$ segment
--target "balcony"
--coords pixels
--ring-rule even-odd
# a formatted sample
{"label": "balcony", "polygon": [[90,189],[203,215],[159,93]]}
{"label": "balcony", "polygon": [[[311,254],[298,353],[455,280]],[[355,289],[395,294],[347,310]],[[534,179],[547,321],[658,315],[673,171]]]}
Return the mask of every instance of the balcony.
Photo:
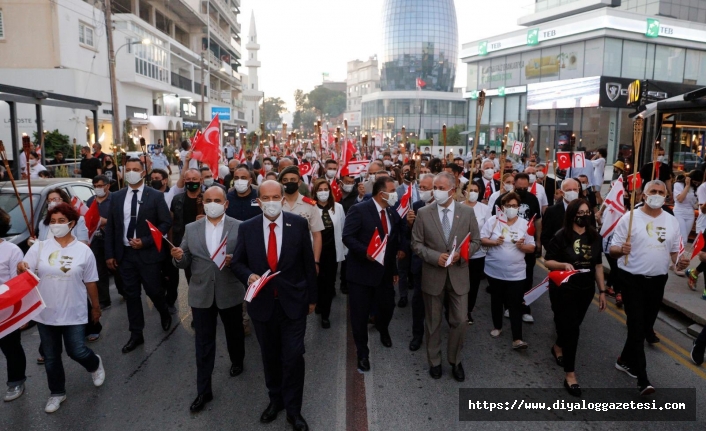
{"label": "balcony", "polygon": [[227,32],[220,28],[220,27],[213,19],[209,17],[210,27],[210,31],[220,37],[222,41],[223,42],[227,45],[228,45],[232,44],[230,42],[231,38],[229,34]]}
{"label": "balcony", "polygon": [[[193,83],[194,89],[194,93],[197,94],[201,94],[201,84],[197,82],[195,82]],[[209,97],[209,91],[208,86],[205,86],[204,89],[204,93],[205,97]]]}
{"label": "balcony", "polygon": [[171,72],[171,85],[177,88],[192,92],[192,81],[188,78],[180,75],[174,72]]}

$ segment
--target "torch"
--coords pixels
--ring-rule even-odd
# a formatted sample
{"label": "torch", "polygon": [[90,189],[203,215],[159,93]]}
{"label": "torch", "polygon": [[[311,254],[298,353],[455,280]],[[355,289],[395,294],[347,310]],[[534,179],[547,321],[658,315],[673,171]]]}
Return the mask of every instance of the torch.
{"label": "torch", "polygon": [[[34,226],[35,224],[35,213],[33,203],[33,197],[31,185],[30,165],[29,161],[30,151],[31,142],[29,136],[23,134],[22,138],[23,150],[25,155],[26,165],[27,184],[29,197],[30,209],[30,217],[31,225]],[[29,232],[32,232],[31,228]]]}
{"label": "torch", "polygon": [[[644,123],[644,119],[641,117],[637,117],[634,121],[634,128],[633,143],[634,149],[633,153],[637,159],[637,155],[639,155],[639,151],[642,138]],[[634,213],[636,195],[637,183],[637,175],[633,174],[632,179],[632,186],[629,223],[628,231],[626,241],[629,245],[631,239],[631,235]],[[628,254],[625,257],[625,265],[628,266]]]}
{"label": "torch", "polygon": [[477,101],[476,118],[476,126],[474,142],[473,152],[472,156],[475,157],[479,140],[481,119],[485,101],[486,96],[484,91],[482,89],[479,93]]}
{"label": "torch", "polygon": [[[14,190],[17,201],[30,236],[34,237],[33,225],[28,218],[14,179],[13,175],[8,162],[8,158],[2,140],[0,140],[0,157],[5,168]],[[31,192],[30,195],[31,198]]]}
{"label": "torch", "polygon": [[444,166],[446,166],[447,158],[446,148],[447,146],[447,129],[446,124],[443,124],[442,129],[443,148]]}

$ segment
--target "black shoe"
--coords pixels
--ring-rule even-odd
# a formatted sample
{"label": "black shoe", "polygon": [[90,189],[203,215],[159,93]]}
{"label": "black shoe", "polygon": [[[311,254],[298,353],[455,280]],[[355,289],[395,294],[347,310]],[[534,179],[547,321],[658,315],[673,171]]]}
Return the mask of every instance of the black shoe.
{"label": "black shoe", "polygon": [[645,335],[646,341],[650,344],[656,344],[660,342],[660,340],[656,335],[655,333],[651,333]]}
{"label": "black shoe", "polygon": [[165,311],[160,314],[161,318],[161,323],[162,329],[167,332],[170,328],[172,323],[172,318],[171,314],[167,311]]}
{"label": "black shoe", "polygon": [[459,363],[455,365],[452,365],[452,374],[454,378],[457,382],[463,382],[465,379],[465,373],[463,367],[461,363]]}
{"label": "black shoe", "polygon": [[392,347],[392,342],[389,333],[381,333],[380,336],[380,340],[383,345],[384,346],[389,348]]}
{"label": "black shoe", "polygon": [[409,345],[409,349],[412,351],[416,351],[420,349],[422,343],[423,337],[419,336],[414,336]]}
{"label": "black shoe", "polygon": [[144,340],[143,336],[131,336],[131,337],[127,343],[122,348],[122,353],[128,353],[134,350],[140,345],[144,344]]}
{"label": "black shoe", "polygon": [[190,412],[198,412],[202,410],[205,406],[205,404],[213,400],[213,395],[209,393],[210,394],[199,394],[196,398],[192,403],[190,407]]}
{"label": "black shoe", "polygon": [[366,372],[370,370],[370,363],[368,358],[359,358],[357,362],[357,368],[362,371]]}
{"label": "black shoe", "polygon": [[275,420],[277,416],[280,411],[284,410],[283,406],[270,402],[265,410],[262,414],[260,418],[260,423],[269,423]]}
{"label": "black shoe", "polygon": [[173,315],[177,314],[178,310],[177,309],[174,305],[168,305],[167,307],[169,314]]}
{"label": "black shoe", "polygon": [[320,315],[321,313],[318,307],[315,307],[315,313],[316,315]]}
{"label": "black shoe", "polygon": [[341,286],[340,289],[341,293],[346,294],[348,294],[349,290],[348,292],[348,287],[346,286]]}
{"label": "black shoe", "polygon": [[649,381],[646,381],[641,384],[638,384],[638,389],[639,393],[643,396],[652,394],[656,392],[655,388],[651,385]]}
{"label": "black shoe", "polygon": [[567,380],[565,378],[564,382],[564,386],[570,395],[577,397],[581,397],[582,393],[581,389],[579,385],[580,384],[573,384],[569,385]]}
{"label": "black shoe", "polygon": [[397,305],[400,308],[404,308],[407,306],[408,302],[408,298],[406,297],[401,297]]}
{"label": "black shoe", "polygon": [[557,356],[553,345],[551,348],[551,353],[555,360],[557,365],[563,368],[564,364],[563,363],[563,356]]}
{"label": "black shoe", "polygon": [[322,328],[325,329],[329,329],[331,325],[329,319],[323,319],[322,317],[321,324]]}
{"label": "black shoe", "polygon": [[230,369],[229,373],[231,377],[235,377],[239,375],[243,372],[243,365],[240,365],[232,364]]}
{"label": "black shoe", "polygon": [[469,325],[470,325],[474,324],[474,320],[471,312],[468,312],[467,315],[467,320]]}
{"label": "black shoe", "polygon": [[190,327],[193,329],[195,329],[195,322],[192,320],[190,324]]}
{"label": "black shoe", "polygon": [[309,430],[307,422],[304,419],[301,415],[297,415],[297,416],[292,418],[288,414],[287,417],[287,422],[291,424],[294,431],[307,431]]}
{"label": "black shoe", "polygon": [[704,360],[704,354],[705,350],[704,346],[700,345],[697,345],[696,341],[693,341],[692,350],[691,348],[690,356],[692,360],[696,365],[700,365],[703,364]]}
{"label": "black shoe", "polygon": [[429,372],[430,376],[435,379],[440,379],[442,375],[442,369],[441,365],[436,366],[430,367]]}

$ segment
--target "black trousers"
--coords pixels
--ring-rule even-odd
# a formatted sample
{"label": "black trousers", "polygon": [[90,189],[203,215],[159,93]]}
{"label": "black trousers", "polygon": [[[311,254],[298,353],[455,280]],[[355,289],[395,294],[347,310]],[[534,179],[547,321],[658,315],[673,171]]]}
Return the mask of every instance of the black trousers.
{"label": "black trousers", "polygon": [[[524,290],[523,294],[529,291],[533,288],[533,278],[534,268],[536,264],[536,257],[534,253],[525,254],[526,270],[526,278],[524,281]],[[522,304],[521,307],[522,314],[531,314],[531,310],[529,306]]]}
{"label": "black trousers", "polygon": [[26,357],[21,342],[21,331],[18,329],[0,339],[0,349],[5,357],[7,362],[7,387],[20,385],[25,382],[26,378],[25,372],[26,370]]}
{"label": "black trousers", "polygon": [[480,283],[484,276],[485,276],[484,271],[485,257],[480,257],[482,258],[471,259],[468,264],[470,280],[470,288],[468,296],[468,312],[471,313],[475,306],[479,289]]}
{"label": "black trousers", "polygon": [[242,304],[224,309],[218,309],[215,304],[208,308],[198,308],[192,307],[192,311],[195,333],[195,349],[197,368],[197,386],[198,394],[212,394],[211,381],[215,362],[217,321],[219,314],[223,324],[228,352],[231,363],[242,367],[245,353],[244,342],[244,330],[242,318]]}
{"label": "black trousers", "polygon": [[550,284],[549,293],[557,334],[556,345],[561,348],[563,353],[564,371],[567,373],[575,371],[575,361],[580,331],[580,326],[591,303],[594,296],[594,290],[593,286],[583,289],[578,289],[562,287],[557,287]]}
{"label": "black trousers", "polygon": [[121,296],[125,296],[122,280],[118,271],[111,271],[107,266],[105,256],[105,246],[103,238],[96,237],[93,240],[90,247],[96,259],[96,267],[99,278],[97,285],[100,305],[105,306],[110,305],[111,301],[109,289],[110,283],[110,276],[113,275],[117,291]]}
{"label": "black trousers", "polygon": [[336,258],[335,248],[332,250],[322,250],[320,259],[319,272],[317,278],[318,298],[316,307],[321,315],[321,319],[329,319],[330,315],[332,301],[335,294],[335,284],[338,265]]}
{"label": "black trousers", "polygon": [[423,337],[424,333],[425,311],[423,296],[421,288],[421,275],[423,263],[421,259],[414,254],[411,258],[410,270],[413,289],[413,294],[411,302],[412,312],[412,331],[414,337]]}
{"label": "black trousers", "polygon": [[141,292],[142,288],[153,303],[157,311],[161,313],[167,313],[166,305],[162,288],[161,277],[161,262],[151,264],[147,264],[141,261],[137,252],[129,247],[125,247],[123,258],[119,264],[118,268],[123,280],[130,332],[136,336],[141,336],[145,325],[144,317],[141,299]]}
{"label": "black trousers", "polygon": [[305,372],[305,365],[304,356],[305,351],[304,342],[306,327],[306,317],[294,320],[288,318],[277,299],[272,315],[268,321],[260,321],[252,319],[258,341],[260,345],[266,384],[270,401],[280,406],[284,406],[288,416],[295,417],[301,413]]}
{"label": "black trousers", "polygon": [[167,305],[172,306],[175,304],[178,296],[178,289],[180,276],[179,269],[174,265],[171,257],[169,257],[163,261],[161,267],[161,272],[163,289],[165,293],[165,300]]}
{"label": "black trousers", "polygon": [[522,339],[522,311],[525,280],[512,281],[493,278],[488,275],[488,279],[491,296],[491,312],[494,329],[502,329],[503,319],[503,309],[507,308],[509,312],[511,327],[513,341]]}
{"label": "black trousers", "polygon": [[638,384],[643,384],[647,381],[646,364],[646,358],[644,350],[645,335],[652,329],[656,320],[663,297],[666,282],[669,274],[651,277],[631,274],[618,268],[618,275],[622,285],[622,292],[625,312],[627,319],[627,338],[621,356],[621,360],[628,365],[638,378]]}
{"label": "black trousers", "polygon": [[341,261],[340,270],[339,285],[341,289],[343,289],[347,287],[347,281],[346,277],[347,269],[347,265],[346,260]]}
{"label": "black trousers", "polygon": [[610,257],[609,253],[604,253],[604,255],[609,264],[610,272],[606,280],[606,285],[610,287],[614,290],[616,294],[621,292],[621,285],[618,279],[617,273],[618,271],[618,263],[617,259]]}
{"label": "black trousers", "polygon": [[387,334],[390,321],[392,317],[395,305],[395,295],[394,286],[391,279],[390,281],[377,286],[367,286],[349,282],[349,305],[352,331],[357,350],[357,354],[358,358],[365,358],[369,357],[367,322],[371,311],[374,307],[375,313],[375,325],[378,331],[382,334]]}

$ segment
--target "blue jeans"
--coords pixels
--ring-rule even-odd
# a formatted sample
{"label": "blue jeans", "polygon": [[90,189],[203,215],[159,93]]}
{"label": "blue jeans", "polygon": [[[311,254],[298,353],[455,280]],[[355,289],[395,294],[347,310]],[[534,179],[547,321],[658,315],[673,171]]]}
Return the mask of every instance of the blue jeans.
{"label": "blue jeans", "polygon": [[62,360],[62,337],[68,356],[77,362],[89,372],[97,371],[99,364],[99,359],[92,350],[85,345],[85,325],[52,326],[38,323],[38,329],[42,346],[45,356],[45,367],[50,391],[52,396],[60,396],[65,395],[65,375]]}

